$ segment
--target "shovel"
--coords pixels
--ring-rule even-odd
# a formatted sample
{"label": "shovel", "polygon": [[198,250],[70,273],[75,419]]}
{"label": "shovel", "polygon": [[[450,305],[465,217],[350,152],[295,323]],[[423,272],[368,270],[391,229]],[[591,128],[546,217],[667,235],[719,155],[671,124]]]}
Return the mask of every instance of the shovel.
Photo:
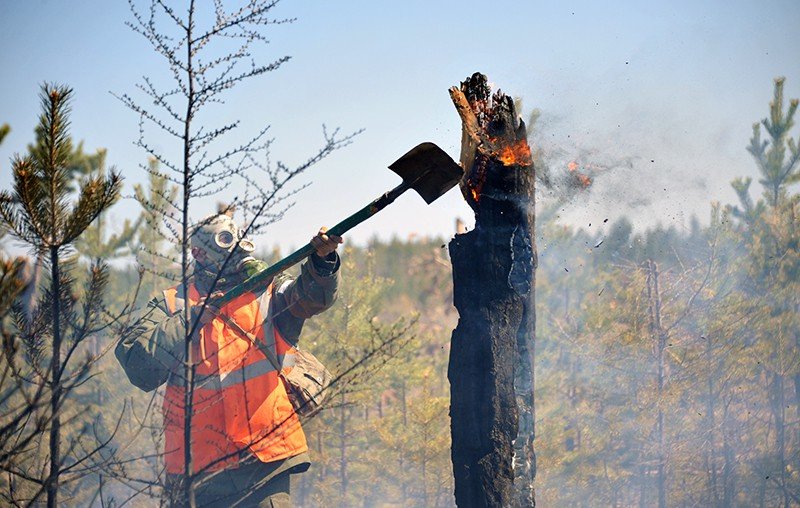
{"label": "shovel", "polygon": [[[385,208],[407,190],[413,189],[429,204],[445,193],[459,182],[463,174],[463,169],[450,158],[443,150],[433,143],[427,142],[416,146],[388,167],[403,179],[402,183],[379,197],[360,210],[345,219],[328,230],[326,234],[340,236]],[[209,303],[220,306],[246,292],[266,284],[277,274],[302,261],[314,252],[315,248],[309,243],[271,266],[257,273],[218,297],[212,299]]]}

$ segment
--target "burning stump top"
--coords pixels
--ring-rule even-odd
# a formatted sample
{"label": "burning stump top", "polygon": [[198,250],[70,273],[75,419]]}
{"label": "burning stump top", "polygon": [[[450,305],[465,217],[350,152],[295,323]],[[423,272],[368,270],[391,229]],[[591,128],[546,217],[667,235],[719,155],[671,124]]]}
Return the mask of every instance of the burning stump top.
{"label": "burning stump top", "polygon": [[[496,206],[498,201],[508,201],[508,196],[516,196],[522,191],[527,195],[526,188],[533,189],[532,182],[527,182],[528,178],[533,178],[533,165],[525,125],[516,112],[513,99],[499,90],[493,94],[484,74],[476,73],[456,87],[450,88],[450,94],[462,122],[462,135],[461,164],[465,171],[461,186],[462,195],[476,214],[476,228],[482,221],[482,209],[486,206]],[[534,201],[531,194],[529,200]]]}

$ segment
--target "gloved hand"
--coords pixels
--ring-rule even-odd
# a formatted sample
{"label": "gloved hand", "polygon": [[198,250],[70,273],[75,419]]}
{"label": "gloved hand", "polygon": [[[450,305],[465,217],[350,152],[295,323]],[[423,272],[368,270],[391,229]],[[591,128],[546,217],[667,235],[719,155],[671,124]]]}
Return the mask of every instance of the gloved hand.
{"label": "gloved hand", "polygon": [[336,250],[339,245],[343,243],[343,238],[340,236],[327,234],[328,228],[323,226],[320,229],[317,235],[310,240],[311,245],[316,249],[316,254],[321,258],[325,258],[330,254]]}

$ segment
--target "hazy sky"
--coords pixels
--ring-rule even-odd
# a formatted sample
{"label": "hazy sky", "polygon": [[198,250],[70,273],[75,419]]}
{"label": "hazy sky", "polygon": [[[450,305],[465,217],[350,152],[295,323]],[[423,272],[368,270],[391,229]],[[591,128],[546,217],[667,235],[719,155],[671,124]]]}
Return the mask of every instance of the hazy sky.
{"label": "hazy sky", "polygon": [[[313,184],[298,196],[296,206],[260,240],[266,245],[299,246],[322,224],[331,225],[399,182],[386,166],[418,142],[433,141],[457,158],[460,140],[460,124],[446,90],[476,70],[486,73],[494,84],[523,100],[525,108],[541,109],[540,141],[550,150],[562,149],[564,158],[592,162],[625,161],[624,166],[595,173],[595,188],[565,209],[564,217],[579,226],[627,214],[639,225],[686,225],[691,213],[706,219],[711,199],[732,202],[731,178],[755,174],[754,166],[745,149],[753,123],[766,116],[775,76],[787,76],[786,97],[800,97],[800,1],[547,2],[543,1],[281,1],[274,14],[297,19],[296,23],[270,27],[271,44],[258,49],[262,62],[289,54],[293,59],[276,72],[252,80],[229,94],[224,113],[243,122],[231,145],[269,123],[275,141],[273,158],[291,164],[302,162],[321,143],[321,124],[346,130],[366,129],[354,143],[313,168],[303,180]],[[39,109],[37,95],[40,82],[57,81],[75,88],[71,132],[89,148],[107,147],[109,161],[126,176],[126,191],[146,177],[138,166],[147,156],[132,144],[138,133],[138,118],[109,93],[132,93],[143,75],[163,76],[164,65],[143,39],[123,25],[130,17],[127,2],[119,0],[0,0],[0,42],[3,74],[0,84],[0,123],[9,123],[13,130],[0,147],[0,187],[10,187],[9,157],[30,143]],[[455,217],[471,220],[471,212],[455,190],[429,207],[411,193],[348,236],[360,244],[372,236],[452,235]],[[118,220],[136,213],[135,203],[128,199],[112,213]],[[171,142],[149,130],[153,144],[168,149]],[[211,199],[197,206],[197,217],[209,210]]]}

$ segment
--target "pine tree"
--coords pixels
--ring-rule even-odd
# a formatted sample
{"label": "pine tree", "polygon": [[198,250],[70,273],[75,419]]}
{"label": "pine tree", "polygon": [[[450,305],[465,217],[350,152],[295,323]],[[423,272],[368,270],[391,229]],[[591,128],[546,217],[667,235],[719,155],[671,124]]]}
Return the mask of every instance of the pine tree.
{"label": "pine tree", "polygon": [[[762,175],[759,181],[764,187],[764,193],[767,203],[772,207],[777,207],[781,201],[787,198],[787,188],[791,185],[800,181],[800,153],[796,140],[791,138],[790,132],[794,124],[794,116],[798,107],[798,99],[791,99],[788,110],[784,111],[784,95],[783,91],[785,78],[775,79],[774,97],[770,105],[770,116],[753,125],[753,135],[747,149],[753,156]],[[761,140],[761,124],[769,135],[770,140]]]}
{"label": "pine tree", "polygon": [[[17,322],[25,352],[30,360],[35,382],[47,388],[49,412],[47,416],[49,430],[48,463],[38,489],[28,501],[32,503],[45,492],[48,506],[57,506],[63,475],[68,474],[73,466],[67,461],[84,460],[88,457],[68,457],[63,445],[62,417],[72,390],[85,380],[91,368],[91,358],[78,361],[74,355],[83,341],[90,336],[100,320],[100,307],[107,278],[107,268],[99,262],[94,264],[81,302],[76,301],[72,264],[64,262],[64,256],[79,237],[101,213],[117,199],[121,183],[119,175],[112,171],[108,176],[93,176],[83,181],[77,200],[70,204],[70,176],[68,164],[72,146],[68,133],[71,90],[65,87],[47,84],[42,86],[41,96],[42,114],[36,130],[40,142],[29,156],[15,158],[12,163],[14,191],[0,193],[0,218],[16,237],[30,246],[35,252],[45,254],[50,276],[35,313],[30,320],[20,315]],[[32,468],[27,474],[35,478],[36,472]]]}
{"label": "pine tree", "polygon": [[328,408],[308,423],[307,430],[309,436],[316,436],[317,446],[312,446],[313,470],[306,475],[317,479],[312,486],[304,484],[300,498],[310,498],[312,506],[327,504],[336,499],[336,505],[349,506],[361,500],[385,497],[387,492],[369,478],[376,473],[375,456],[392,453],[377,445],[375,427],[384,417],[380,404],[383,394],[394,387],[392,382],[395,377],[410,378],[406,354],[413,349],[414,338],[407,319],[395,318],[387,323],[378,316],[382,299],[393,285],[391,281],[374,275],[371,256],[363,264],[356,261],[360,256],[348,249],[343,256],[343,272],[350,274],[342,282],[335,307],[308,322],[299,346],[310,348],[333,371],[337,381],[332,385]]}
{"label": "pine tree", "polygon": [[[761,361],[754,368],[763,374],[763,387],[771,417],[773,452],[765,454],[760,472],[765,479],[762,489],[762,496],[774,495],[774,500],[786,507],[797,500],[800,482],[790,471],[800,468],[799,450],[800,444],[800,353],[800,303],[798,296],[800,273],[800,227],[796,218],[800,209],[800,196],[790,193],[790,187],[800,180],[800,152],[797,141],[790,136],[799,99],[791,99],[788,109],[784,110],[784,78],[776,78],[768,117],[753,125],[753,134],[747,149],[753,157],[761,176],[759,182],[764,188],[763,197],[754,203],[749,195],[750,179],[738,180],[732,183],[740,199],[739,206],[731,208],[732,214],[741,220],[738,225],[749,254],[741,265],[743,276],[742,290],[751,297],[748,313],[761,315],[760,323],[752,329]],[[791,406],[790,399],[794,406],[794,423],[786,412]],[[762,139],[761,126],[768,134],[768,139]],[[770,494],[774,486],[778,492]]]}
{"label": "pine tree", "polygon": [[[109,233],[109,221],[105,213],[100,213],[98,216],[74,242],[74,247],[78,254],[89,260],[99,259],[112,260],[133,254],[133,241],[144,218],[144,213],[133,220],[125,219],[122,224],[121,231]],[[78,149],[73,154],[73,179],[79,184],[83,181],[95,177],[105,177],[108,171],[106,167],[106,157],[107,153],[105,149],[99,149],[93,155],[84,154],[80,144]]]}
{"label": "pine tree", "polygon": [[164,230],[166,219],[165,214],[170,213],[171,205],[175,200],[179,191],[178,187],[159,174],[157,160],[151,158],[149,162],[149,175],[147,187],[140,184],[134,185],[134,197],[142,206],[142,222],[144,227],[137,227],[135,243],[136,247],[136,260],[142,270],[144,294],[145,298],[150,298],[153,294],[178,277],[175,268],[176,253],[173,245],[165,240],[166,234]]}

